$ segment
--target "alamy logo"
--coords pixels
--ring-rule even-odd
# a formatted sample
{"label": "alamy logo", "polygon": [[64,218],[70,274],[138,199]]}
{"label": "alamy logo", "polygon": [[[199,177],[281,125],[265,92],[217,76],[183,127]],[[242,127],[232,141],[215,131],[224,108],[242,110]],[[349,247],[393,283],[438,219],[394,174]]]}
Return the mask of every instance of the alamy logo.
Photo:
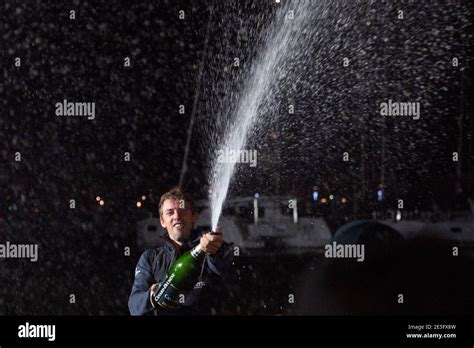
{"label": "alamy logo", "polygon": [[326,244],[325,247],[325,254],[324,254],[326,258],[356,258],[358,262],[363,262],[365,259],[365,248],[364,244],[337,244],[335,241],[331,244]]}
{"label": "alamy logo", "polygon": [[251,167],[256,167],[257,163],[257,150],[232,150],[226,149],[224,150],[217,150],[217,163],[249,163]]}
{"label": "alamy logo", "polygon": [[68,102],[65,98],[63,101],[55,104],[56,109],[55,114],[58,116],[72,116],[87,117],[87,119],[91,120],[95,119],[95,102]]}
{"label": "alamy logo", "polygon": [[409,116],[416,120],[420,118],[420,102],[394,102],[390,99],[386,102],[382,102],[380,105],[380,116]]}
{"label": "alamy logo", "polygon": [[55,325],[40,325],[30,324],[27,322],[23,325],[19,325],[18,330],[18,338],[48,338],[48,341],[55,341]]}
{"label": "alamy logo", "polygon": [[38,244],[13,244],[8,241],[4,244],[0,244],[0,258],[25,258],[30,259],[31,262],[36,262],[38,259]]}

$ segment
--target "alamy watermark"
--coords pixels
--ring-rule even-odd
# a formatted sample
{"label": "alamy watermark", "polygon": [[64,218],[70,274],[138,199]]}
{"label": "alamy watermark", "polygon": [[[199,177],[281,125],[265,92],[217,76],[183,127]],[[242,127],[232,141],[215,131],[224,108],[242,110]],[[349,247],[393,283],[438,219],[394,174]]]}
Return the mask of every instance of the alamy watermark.
{"label": "alamy watermark", "polygon": [[36,262],[38,259],[38,244],[13,244],[8,241],[4,244],[0,244],[0,258],[23,258],[30,259],[31,262]]}
{"label": "alamy watermark", "polygon": [[420,117],[420,102],[395,102],[390,99],[386,102],[380,103],[380,116],[408,116],[413,118],[411,119],[418,120]]}
{"label": "alamy watermark", "polygon": [[56,328],[54,324],[46,325],[41,325],[31,324],[27,321],[24,325],[19,325],[18,330],[18,338],[46,338],[50,341],[55,341],[56,333]]}
{"label": "alamy watermark", "polygon": [[331,244],[325,244],[325,251],[324,256],[327,258],[356,258],[358,262],[363,262],[365,259],[365,244],[337,244],[335,241]]}
{"label": "alamy watermark", "polygon": [[61,102],[57,102],[55,105],[56,110],[55,113],[58,116],[72,116],[87,117],[88,120],[92,120],[95,119],[95,102],[69,102],[65,99]]}
{"label": "alamy watermark", "polygon": [[257,150],[233,150],[226,149],[222,150],[216,150],[217,156],[217,163],[242,163],[246,164],[248,163],[250,167],[256,167],[257,163]]}

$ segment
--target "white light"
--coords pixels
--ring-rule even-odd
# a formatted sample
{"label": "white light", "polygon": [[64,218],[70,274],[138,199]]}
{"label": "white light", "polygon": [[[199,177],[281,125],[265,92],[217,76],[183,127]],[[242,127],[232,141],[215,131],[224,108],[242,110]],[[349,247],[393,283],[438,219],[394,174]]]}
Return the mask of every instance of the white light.
{"label": "white light", "polygon": [[137,208],[141,208],[142,204],[139,200],[136,204]]}
{"label": "white light", "polygon": [[98,197],[97,195],[96,200],[98,203],[101,199],[101,197],[99,196]]}
{"label": "white light", "polygon": [[280,3],[280,0],[275,0],[276,3]]}
{"label": "white light", "polygon": [[334,199],[334,195],[331,194],[329,197],[330,200],[333,200]]}
{"label": "white light", "polygon": [[400,221],[401,219],[401,211],[399,210],[397,210],[396,215],[396,221]]}
{"label": "white light", "polygon": [[105,203],[104,200],[101,199],[99,202],[100,205],[103,206],[104,206]]}
{"label": "white light", "polygon": [[146,196],[144,195],[142,195],[141,199],[144,200],[146,200]]}

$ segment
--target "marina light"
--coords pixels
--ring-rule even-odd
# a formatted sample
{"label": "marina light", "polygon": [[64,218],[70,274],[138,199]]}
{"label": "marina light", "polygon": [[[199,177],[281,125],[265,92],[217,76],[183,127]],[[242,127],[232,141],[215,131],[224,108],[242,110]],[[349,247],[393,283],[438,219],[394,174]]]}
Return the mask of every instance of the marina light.
{"label": "marina light", "polygon": [[401,211],[399,210],[397,210],[396,215],[396,221],[400,221],[402,217],[401,215]]}

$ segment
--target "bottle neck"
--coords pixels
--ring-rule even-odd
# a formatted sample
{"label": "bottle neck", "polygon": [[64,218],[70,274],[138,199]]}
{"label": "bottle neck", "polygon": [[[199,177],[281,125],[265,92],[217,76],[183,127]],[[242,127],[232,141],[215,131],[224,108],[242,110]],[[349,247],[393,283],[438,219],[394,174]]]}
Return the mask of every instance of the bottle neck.
{"label": "bottle neck", "polygon": [[198,245],[192,249],[191,252],[191,256],[196,259],[201,259],[205,256],[205,252],[201,250],[200,246]]}

